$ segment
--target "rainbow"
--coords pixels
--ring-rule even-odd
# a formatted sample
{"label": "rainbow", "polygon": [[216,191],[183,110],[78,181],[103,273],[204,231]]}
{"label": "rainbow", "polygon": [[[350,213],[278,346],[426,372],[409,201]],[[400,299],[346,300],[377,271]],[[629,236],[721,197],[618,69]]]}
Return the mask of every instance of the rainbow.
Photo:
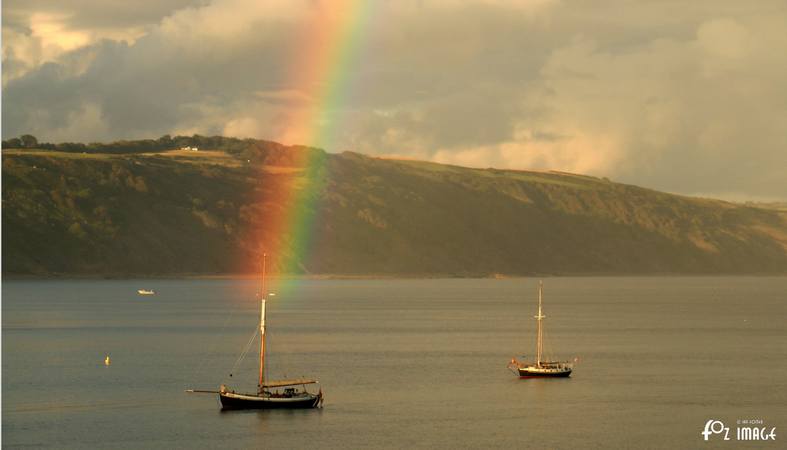
{"label": "rainbow", "polygon": [[[297,30],[294,57],[289,67],[289,83],[308,102],[289,116],[279,141],[313,148],[332,149],[334,136],[341,124],[340,110],[350,93],[352,68],[361,46],[363,33],[374,2],[357,0],[336,0],[314,3],[301,29]],[[262,242],[272,267],[279,274],[301,273],[304,269],[302,263],[309,254],[316,216],[315,203],[325,181],[325,160],[320,153],[301,147],[291,147],[290,151],[297,152],[297,165],[303,169],[281,188],[276,201],[285,206],[279,211],[264,210],[275,217],[266,217],[266,232],[272,242]],[[278,289],[285,289],[291,283],[283,282]]]}

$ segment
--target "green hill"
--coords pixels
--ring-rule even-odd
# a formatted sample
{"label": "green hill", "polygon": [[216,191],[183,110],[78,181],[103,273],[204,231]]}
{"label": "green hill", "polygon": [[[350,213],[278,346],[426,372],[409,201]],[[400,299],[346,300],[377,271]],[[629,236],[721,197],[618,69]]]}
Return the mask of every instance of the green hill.
{"label": "green hill", "polygon": [[[353,153],[331,154],[303,147],[285,147],[272,142],[201,137],[199,151],[167,150],[191,143],[188,137],[166,140],[105,144],[60,144],[43,149],[4,149],[2,173],[2,258],[4,274],[143,275],[241,273],[256,272],[261,248],[275,248],[297,260],[298,272],[317,274],[362,274],[479,276],[495,274],[514,275],[543,273],[787,273],[787,210],[685,197],[575,174],[464,168],[423,162],[372,158]],[[292,233],[276,234],[271,228],[272,219],[288,208],[286,191],[303,190],[310,245]]]}

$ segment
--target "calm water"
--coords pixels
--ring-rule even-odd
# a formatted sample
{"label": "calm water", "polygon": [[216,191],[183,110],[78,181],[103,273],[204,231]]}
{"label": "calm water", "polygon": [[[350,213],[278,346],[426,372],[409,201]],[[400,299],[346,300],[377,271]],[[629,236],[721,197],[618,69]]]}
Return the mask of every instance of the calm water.
{"label": "calm water", "polygon": [[[323,410],[220,413],[216,396],[183,393],[189,387],[213,389],[223,382],[254,329],[257,316],[253,280],[3,281],[2,290],[2,445],[77,448],[363,448],[367,447],[476,448],[597,448],[650,447],[713,448],[699,434],[707,419],[716,418],[732,423],[741,418],[760,418],[776,428],[780,446],[787,438],[787,278],[755,277],[640,278],[550,278],[545,280],[546,339],[557,355],[581,358],[572,378],[563,380],[518,380],[505,367],[513,355],[532,354],[535,346],[534,321],[537,279],[499,280],[302,281],[294,292],[280,292],[269,304],[269,377],[317,375],[327,396]],[[256,360],[253,354],[244,360],[230,385],[254,389]],[[138,288],[156,289],[155,297],[137,297]],[[102,365],[105,354],[111,355],[111,367]],[[777,448],[772,442],[751,447]]]}

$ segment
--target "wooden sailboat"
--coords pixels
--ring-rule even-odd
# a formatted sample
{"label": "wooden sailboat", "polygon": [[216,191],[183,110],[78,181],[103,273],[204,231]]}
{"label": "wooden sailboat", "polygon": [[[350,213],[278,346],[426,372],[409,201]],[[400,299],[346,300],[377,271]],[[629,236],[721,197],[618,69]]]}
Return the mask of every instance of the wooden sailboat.
{"label": "wooden sailboat", "polygon": [[542,311],[542,302],[543,284],[540,280],[539,285],[539,293],[538,314],[534,317],[537,321],[537,337],[536,356],[535,361],[531,362],[519,361],[515,358],[512,359],[508,367],[513,371],[521,378],[546,378],[569,377],[573,370],[573,363],[570,361],[547,361],[543,360],[543,329],[542,322],[545,317]]}
{"label": "wooden sailboat", "polygon": [[265,336],[266,302],[265,279],[265,261],[266,255],[263,255],[262,296],[261,294],[259,332],[260,336],[259,351],[259,373],[256,393],[239,393],[223,384],[218,391],[192,390],[186,392],[199,393],[218,393],[223,410],[257,409],[314,408],[321,406],[323,398],[322,390],[315,394],[307,391],[306,385],[317,384],[317,379],[265,380],[265,355],[266,351]]}

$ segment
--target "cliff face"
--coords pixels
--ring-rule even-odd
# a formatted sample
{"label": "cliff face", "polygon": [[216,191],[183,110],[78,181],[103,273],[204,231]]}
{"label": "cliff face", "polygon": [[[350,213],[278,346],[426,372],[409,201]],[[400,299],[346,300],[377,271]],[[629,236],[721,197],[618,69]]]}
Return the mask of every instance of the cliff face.
{"label": "cliff face", "polygon": [[[191,273],[239,273],[256,271],[261,248],[274,248],[294,260],[297,273],[484,276],[490,274],[571,273],[787,273],[787,211],[672,195],[584,176],[561,173],[469,169],[423,162],[377,159],[351,153],[334,155],[311,149],[284,147],[274,143],[247,141],[232,150],[90,153],[3,149],[2,259],[4,274],[53,274],[159,275]],[[280,234],[271,226],[272,218],[291,208],[290,192],[297,192],[305,239],[292,229]]]}

